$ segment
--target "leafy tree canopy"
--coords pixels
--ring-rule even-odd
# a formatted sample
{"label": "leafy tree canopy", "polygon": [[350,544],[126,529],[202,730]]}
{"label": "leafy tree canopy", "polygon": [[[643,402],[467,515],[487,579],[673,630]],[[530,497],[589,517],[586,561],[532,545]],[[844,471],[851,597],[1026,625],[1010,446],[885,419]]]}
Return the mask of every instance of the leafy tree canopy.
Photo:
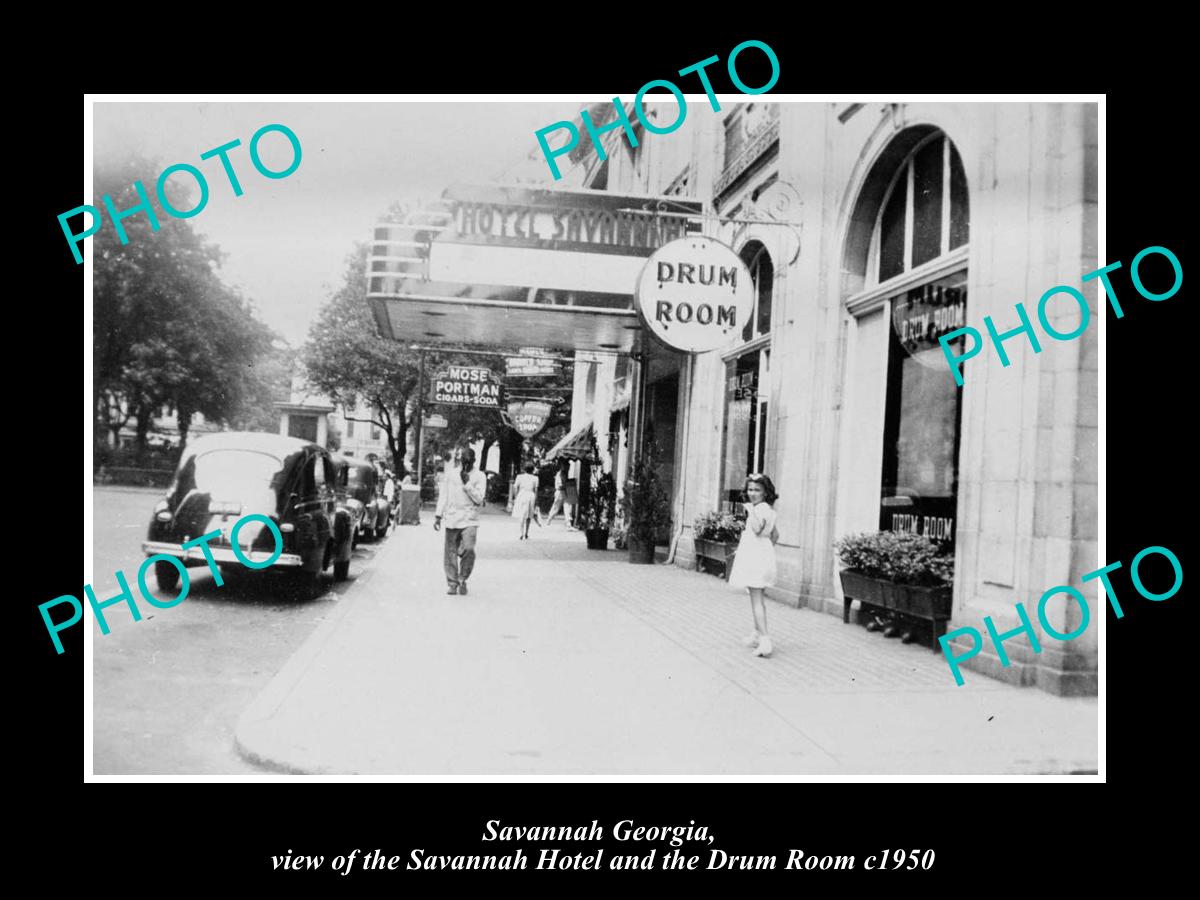
{"label": "leafy tree canopy", "polygon": [[[174,408],[185,431],[193,413],[199,412],[212,421],[228,421],[255,386],[247,373],[271,346],[276,336],[258,317],[250,302],[219,279],[221,251],[197,235],[187,220],[175,219],[164,211],[150,191],[149,201],[160,226],[156,231],[147,213],[140,211],[122,221],[128,243],[122,244],[113,223],[107,221],[92,239],[94,266],[94,382],[97,421],[116,432],[133,418],[142,444],[155,414],[162,405]],[[96,169],[94,206],[104,209],[100,198],[107,193],[118,210],[127,210],[142,202],[133,182],[148,182],[160,167],[153,161],[135,155],[118,164]],[[167,182],[168,199],[178,210],[194,206],[185,190]]]}

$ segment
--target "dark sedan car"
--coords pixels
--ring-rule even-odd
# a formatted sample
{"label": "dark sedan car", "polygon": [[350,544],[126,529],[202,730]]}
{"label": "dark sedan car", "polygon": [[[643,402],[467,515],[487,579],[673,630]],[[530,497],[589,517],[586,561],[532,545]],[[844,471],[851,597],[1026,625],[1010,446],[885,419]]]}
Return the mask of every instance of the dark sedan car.
{"label": "dark sedan car", "polygon": [[[242,517],[252,514],[266,515],[278,525],[284,547],[270,567],[291,570],[302,579],[305,594],[315,597],[321,590],[321,572],[337,561],[336,576],[345,578],[352,532],[350,513],[336,508],[335,487],[336,469],[329,453],[314,443],[274,434],[224,431],[194,439],[184,451],[167,495],[155,508],[143,549],[147,556],[166,554],[183,560],[186,565],[207,565],[202,547],[182,548],[183,543],[216,530],[221,536],[207,543],[217,565],[242,569],[230,542],[232,526]],[[275,554],[276,540],[263,523],[251,521],[239,530],[238,539],[243,554],[254,562],[265,562]],[[170,591],[177,586],[181,572],[168,561],[156,561],[155,570],[160,588]]]}
{"label": "dark sedan car", "polygon": [[348,458],[347,487],[348,495],[359,501],[364,509],[359,525],[359,536],[366,539],[382,538],[386,535],[390,519],[390,506],[382,495],[382,487],[377,467],[371,461]]}

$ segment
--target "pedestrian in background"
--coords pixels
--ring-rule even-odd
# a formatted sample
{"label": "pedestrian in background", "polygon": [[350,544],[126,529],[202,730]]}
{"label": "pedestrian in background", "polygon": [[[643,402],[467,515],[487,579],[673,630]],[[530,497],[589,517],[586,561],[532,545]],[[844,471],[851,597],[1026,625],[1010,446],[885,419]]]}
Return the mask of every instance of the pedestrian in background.
{"label": "pedestrian in background", "polygon": [[385,476],[382,494],[388,506],[388,512],[389,520],[394,517],[399,501],[397,494],[397,484],[393,473],[385,468],[384,472]]}
{"label": "pedestrian in background", "polygon": [[538,477],[534,474],[535,466],[531,460],[525,464],[523,473],[517,476],[515,480],[516,494],[512,502],[512,517],[518,520],[520,527],[519,540],[528,540],[530,523],[537,515],[536,502],[538,486]]}
{"label": "pedestrian in background", "polygon": [[[555,476],[555,491],[551,509],[542,525],[549,525],[560,511],[564,509],[566,498],[566,486],[569,464],[567,460],[560,458]],[[569,527],[571,523],[570,516],[572,511],[568,509],[564,515]]]}
{"label": "pedestrian in background", "polygon": [[748,589],[755,629],[747,639],[747,645],[753,647],[755,656],[768,657],[774,650],[768,633],[765,604],[765,588],[776,582],[776,559],[775,544],[778,540],[777,517],[773,505],[778,496],[772,482],[767,476],[755,473],[747,477],[744,491],[747,520],[736,550],[729,581],[729,586]]}
{"label": "pedestrian in background", "polygon": [[485,476],[474,467],[476,453],[469,447],[455,450],[455,460],[459,463],[458,468],[446,470],[435,513],[434,530],[440,530],[445,523],[444,568],[448,585],[448,594],[468,595],[467,582],[474,568],[479,507],[485,503],[487,482]]}
{"label": "pedestrian in background", "polygon": [[571,477],[567,477],[564,482],[564,493],[563,506],[565,519],[568,526],[568,530],[577,530],[577,523],[575,515],[578,508],[578,497],[577,484],[575,479]]}

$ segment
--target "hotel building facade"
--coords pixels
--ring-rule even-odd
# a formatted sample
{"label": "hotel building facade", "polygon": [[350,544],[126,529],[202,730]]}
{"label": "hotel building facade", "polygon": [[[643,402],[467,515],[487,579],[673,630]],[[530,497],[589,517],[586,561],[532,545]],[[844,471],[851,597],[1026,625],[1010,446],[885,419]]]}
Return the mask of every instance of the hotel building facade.
{"label": "hotel building facade", "polygon": [[[608,438],[605,461],[623,474],[630,454],[652,435],[673,493],[672,562],[686,567],[694,562],[691,522],[703,512],[733,508],[748,472],[766,472],[779,489],[779,584],[768,593],[778,601],[842,616],[843,599],[834,542],[846,534],[883,529],[911,531],[951,542],[955,558],[951,629],[968,626],[985,633],[985,647],[963,667],[1058,694],[1095,694],[1097,687],[1097,621],[1105,599],[1078,578],[1100,566],[1097,547],[1097,316],[1104,311],[1095,281],[1081,285],[1080,276],[1101,266],[1097,245],[1097,107],[1089,103],[808,103],[755,101],[723,104],[719,114],[692,101],[685,126],[670,134],[649,134],[635,121],[637,148],[619,127],[606,133],[603,161],[584,135],[562,183],[546,182],[537,204],[564,185],[602,210],[611,195],[615,217],[636,200],[664,223],[651,228],[645,252],[686,233],[703,233],[729,246],[753,278],[754,308],[732,344],[719,350],[682,354],[652,339],[633,308],[634,278],[616,256],[601,277],[571,265],[591,293],[571,294],[566,283],[514,289],[439,290],[406,278],[386,249],[376,249],[369,294],[382,333],[409,340],[416,328],[442,335],[438,297],[475,302],[475,330],[497,341],[576,351],[576,406]],[[1043,340],[1038,354],[1022,334],[1003,342],[1012,364],[1004,367],[990,346],[963,367],[963,386],[957,386],[936,337],[991,316],[1000,332],[1018,327],[1017,301],[1033,312],[1042,293],[1057,285],[1075,286],[1086,296],[1094,322],[1074,341]],[[1011,664],[1003,667],[983,627],[989,615],[1000,633],[1019,627],[1016,603],[1032,609],[1045,590],[1058,584],[1080,587],[1092,607],[1093,623],[1080,637],[1063,642],[1039,632],[1039,654],[1024,634],[1004,641]],[[440,226],[418,237],[438,245],[463,220],[462,196],[449,189]],[[491,268],[497,283],[534,235],[552,235],[530,215],[511,224],[525,243]],[[1046,609],[1051,626],[1065,634],[1079,625],[1081,609],[1059,596]],[[480,285],[479,257],[460,253],[441,279]],[[1067,297],[1048,306],[1049,321],[1062,333],[1075,330],[1081,312]],[[526,314],[533,306],[579,316],[552,326]],[[674,122],[677,107],[652,104],[648,116]],[[598,103],[591,118],[602,124],[607,111]],[[589,220],[574,239],[588,240]],[[420,277],[440,277],[433,264]]]}

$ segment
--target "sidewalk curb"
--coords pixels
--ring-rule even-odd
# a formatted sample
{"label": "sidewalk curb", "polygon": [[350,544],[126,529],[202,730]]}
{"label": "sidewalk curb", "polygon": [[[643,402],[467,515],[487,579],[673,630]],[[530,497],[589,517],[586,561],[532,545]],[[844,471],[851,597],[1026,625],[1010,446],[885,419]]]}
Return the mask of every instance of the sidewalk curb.
{"label": "sidewalk curb", "polygon": [[[324,645],[341,624],[354,602],[349,591],[328,616],[289,659],[263,690],[238,718],[234,733],[234,748],[242,758],[254,765],[275,773],[294,775],[316,775],[343,774],[322,766],[311,760],[297,759],[295,748],[279,746],[266,727],[300,681]],[[370,560],[367,569],[355,580],[355,587],[368,585],[378,570],[378,562],[398,545],[389,540]],[[389,537],[394,537],[399,525],[389,531]]]}

